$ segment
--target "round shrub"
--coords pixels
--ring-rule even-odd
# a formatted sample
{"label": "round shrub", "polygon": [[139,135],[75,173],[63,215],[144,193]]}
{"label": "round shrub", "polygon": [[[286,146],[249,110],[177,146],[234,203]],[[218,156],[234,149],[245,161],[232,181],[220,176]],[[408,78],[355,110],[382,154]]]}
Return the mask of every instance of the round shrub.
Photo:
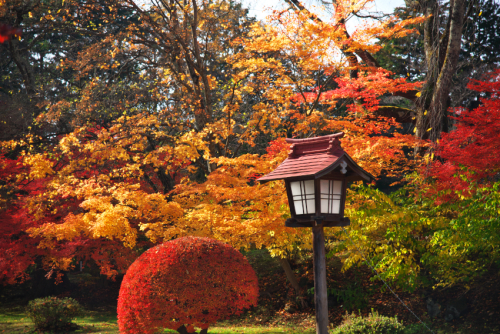
{"label": "round shrub", "polygon": [[354,314],[346,314],[342,325],[334,329],[331,334],[404,334],[404,326],[396,320],[398,318],[385,317],[372,312],[368,317],[357,316]]}
{"label": "round shrub", "polygon": [[29,302],[26,311],[27,314],[35,324],[35,330],[41,332],[51,331],[56,332],[68,332],[77,329],[77,325],[71,322],[76,317],[82,314],[82,309],[78,302],[71,298],[46,297],[33,300]]}
{"label": "round shrub", "polygon": [[229,245],[208,238],[184,237],[167,242],[146,251],[130,266],[122,282],[118,302],[118,322],[120,333],[134,333],[149,334],[163,328],[173,329],[181,333],[194,333],[194,326],[202,328],[202,332],[206,333],[208,326],[219,320],[226,319],[234,314],[241,314],[244,309],[256,304],[258,296],[258,282],[255,273],[244,256]]}

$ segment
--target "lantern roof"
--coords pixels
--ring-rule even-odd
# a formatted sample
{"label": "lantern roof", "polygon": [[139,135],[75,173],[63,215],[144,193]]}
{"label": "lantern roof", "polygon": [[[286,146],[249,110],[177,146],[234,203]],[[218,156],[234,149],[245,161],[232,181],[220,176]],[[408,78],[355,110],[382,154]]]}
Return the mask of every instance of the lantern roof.
{"label": "lantern roof", "polygon": [[370,181],[375,179],[372,175],[365,171],[353,161],[351,157],[343,150],[340,144],[340,140],[344,135],[343,131],[335,134],[317,137],[302,139],[291,139],[287,138],[286,142],[290,143],[290,150],[287,159],[272,172],[258,179],[258,181],[264,183],[270,181],[282,179],[317,179],[333,172],[337,169],[342,174],[350,181],[354,181],[361,180]]}

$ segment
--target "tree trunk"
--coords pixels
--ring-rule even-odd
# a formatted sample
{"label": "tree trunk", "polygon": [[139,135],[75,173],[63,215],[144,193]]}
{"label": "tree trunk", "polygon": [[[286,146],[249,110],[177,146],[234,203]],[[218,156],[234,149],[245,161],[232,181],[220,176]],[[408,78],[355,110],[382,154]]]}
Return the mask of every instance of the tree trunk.
{"label": "tree trunk", "polygon": [[420,138],[428,138],[435,142],[440,137],[441,133],[448,131],[448,120],[446,112],[449,106],[449,95],[451,90],[452,80],[458,61],[461,45],[462,34],[465,18],[466,0],[455,0],[450,3],[450,11],[447,25],[442,35],[439,32],[439,25],[436,18],[439,16],[438,7],[435,2],[429,2],[425,12],[428,14],[434,14],[428,20],[424,28],[424,40],[426,59],[428,66],[427,77],[427,81],[417,102],[417,124],[416,135]]}
{"label": "tree trunk", "polygon": [[457,65],[461,46],[462,32],[465,19],[465,0],[454,0],[453,3],[452,13],[450,15],[450,21],[449,36],[447,36],[447,47],[444,56],[444,60],[436,84],[431,104],[431,115],[430,121],[431,129],[430,139],[434,141],[439,139],[441,132],[448,132],[447,115],[446,113],[449,106],[449,95],[451,90],[452,78]]}
{"label": "tree trunk", "polygon": [[288,260],[284,258],[278,258],[279,262],[281,266],[284,270],[287,278],[296,292],[297,295],[300,295],[300,289],[299,284],[295,275],[290,265]]}
{"label": "tree trunk", "polygon": [[292,270],[288,260],[284,258],[278,258],[278,260],[281,266],[284,270],[287,278],[290,283],[294,289],[298,298],[300,302],[300,306],[303,310],[306,306],[305,299],[302,294],[299,284],[294,272]]}
{"label": "tree trunk", "polygon": [[176,330],[181,334],[188,334],[186,327],[183,325],[181,326]]}
{"label": "tree trunk", "polygon": [[[177,330],[178,333],[183,334],[197,334],[196,332],[192,333],[189,333],[184,325],[181,325]],[[208,333],[208,329],[204,329],[200,330],[199,334],[206,334]]]}
{"label": "tree trunk", "polygon": [[36,261],[38,268],[33,271],[30,275],[31,281],[30,298],[41,298],[51,296],[55,296],[67,291],[71,288],[71,283],[65,272],[64,272],[60,283],[56,284],[56,280],[52,277],[47,279],[47,272],[42,269],[41,262],[38,258]]}

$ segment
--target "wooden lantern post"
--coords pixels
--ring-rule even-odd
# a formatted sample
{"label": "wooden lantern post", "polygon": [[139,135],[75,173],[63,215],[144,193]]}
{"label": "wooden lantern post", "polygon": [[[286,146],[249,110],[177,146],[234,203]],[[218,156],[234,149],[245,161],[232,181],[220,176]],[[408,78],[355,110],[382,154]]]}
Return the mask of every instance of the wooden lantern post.
{"label": "wooden lantern post", "polygon": [[315,300],[317,334],[328,334],[328,316],[326,270],[324,227],[341,226],[349,226],[349,219],[344,216],[346,190],[348,182],[362,180],[371,182],[374,178],[355,163],[340,146],[340,139],[345,134],[341,133],[305,139],[285,139],[291,144],[288,158],[275,170],[257,180],[262,183],[281,179],[285,181],[291,214],[291,218],[286,220],[285,225],[289,227],[312,227]]}

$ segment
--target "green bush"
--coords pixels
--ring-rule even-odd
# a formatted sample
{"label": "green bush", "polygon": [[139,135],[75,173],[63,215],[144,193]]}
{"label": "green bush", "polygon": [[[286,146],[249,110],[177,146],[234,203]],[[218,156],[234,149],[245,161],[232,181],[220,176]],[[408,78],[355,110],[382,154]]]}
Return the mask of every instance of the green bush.
{"label": "green bush", "polygon": [[346,314],[342,325],[333,330],[330,334],[404,334],[404,328],[402,324],[397,321],[397,318],[393,318],[377,315],[379,314],[373,312],[367,317],[357,316],[354,314]]}
{"label": "green bush", "polygon": [[426,327],[426,326],[421,323],[417,323],[419,324],[413,324],[405,327],[403,333],[404,334],[416,334],[429,333],[429,331]]}
{"label": "green bush", "polygon": [[74,330],[78,328],[78,326],[70,321],[82,313],[82,308],[76,300],[69,298],[45,297],[47,298],[41,298],[30,301],[26,309],[27,314],[35,324],[35,330],[42,332],[50,331],[59,332],[66,332]]}
{"label": "green bush", "polygon": [[353,282],[344,289],[336,289],[332,288],[327,291],[328,295],[332,295],[336,297],[337,301],[342,304],[345,310],[350,311],[362,309],[367,306],[367,294],[357,282]]}

